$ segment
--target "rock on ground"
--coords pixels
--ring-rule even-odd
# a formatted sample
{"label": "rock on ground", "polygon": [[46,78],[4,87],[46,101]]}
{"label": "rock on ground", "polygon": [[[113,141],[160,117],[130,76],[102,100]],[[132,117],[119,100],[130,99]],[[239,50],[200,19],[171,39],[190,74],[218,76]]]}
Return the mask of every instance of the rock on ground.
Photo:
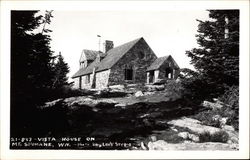
{"label": "rock on ground", "polygon": [[162,91],[166,88],[165,87],[164,85],[146,85],[147,90],[151,92],[154,91]]}
{"label": "rock on ground", "polygon": [[63,99],[58,99],[50,102],[46,102],[44,106],[40,107],[43,108],[51,107],[57,104],[58,103],[64,102],[63,101]]}
{"label": "rock on ground", "polygon": [[183,143],[173,144],[165,142],[167,141],[161,140],[160,140],[153,142],[149,142],[147,146],[148,149],[151,150],[207,150],[205,151],[214,150],[238,150],[238,146],[237,144],[233,144],[217,143],[213,142],[199,143],[195,143],[187,141]]}
{"label": "rock on ground", "polygon": [[215,103],[207,101],[204,101],[202,105],[207,108],[215,109],[218,108],[222,108],[223,106],[221,103],[217,102]]}
{"label": "rock on ground", "polygon": [[184,138],[182,139],[189,140],[187,139],[194,141],[195,142],[199,142],[199,137],[198,136],[194,134],[190,134],[189,132],[181,132],[177,134],[179,135],[177,136]]}
{"label": "rock on ground", "polygon": [[166,82],[166,80],[164,79],[157,79],[156,82],[152,83],[155,85],[159,85],[167,83]]}
{"label": "rock on ground", "polygon": [[189,133],[187,132],[181,132],[177,134],[179,135],[178,136],[183,138],[184,139],[188,139],[189,135]]}
{"label": "rock on ground", "polygon": [[[175,120],[169,121],[168,124],[175,126],[181,127],[183,128],[187,128],[193,132],[199,134],[201,134],[205,132],[210,132],[208,133],[213,134],[220,131],[225,131],[228,133],[229,137],[228,143],[238,143],[239,138],[238,132],[234,131],[235,130],[231,127],[227,125],[226,125],[222,128],[223,129],[210,126],[202,125],[201,122],[195,119],[184,117],[183,118]],[[187,137],[192,140],[196,142],[199,139],[195,136],[193,136],[188,133],[178,133],[180,134],[179,136],[185,139],[187,139]]]}
{"label": "rock on ground", "polygon": [[135,97],[139,97],[145,95],[141,92],[143,91],[138,91],[135,93]]}
{"label": "rock on ground", "polygon": [[216,132],[220,131],[221,129],[214,127],[210,126],[202,125],[200,121],[190,118],[184,117],[183,118],[175,120],[169,121],[168,124],[180,127],[187,128],[196,133],[200,134],[205,132],[209,132],[210,134],[214,134]]}
{"label": "rock on ground", "polygon": [[110,86],[108,87],[112,90],[119,91],[124,91],[125,88],[124,85],[112,85],[114,86]]}
{"label": "rock on ground", "polygon": [[81,105],[86,105],[92,107],[93,107],[101,103],[105,103],[116,104],[118,103],[114,100],[112,99],[103,99],[105,98],[101,99],[102,98],[98,99],[94,99],[87,97],[82,96],[80,97],[75,97],[67,98],[63,101],[69,106],[76,105],[76,104]]}

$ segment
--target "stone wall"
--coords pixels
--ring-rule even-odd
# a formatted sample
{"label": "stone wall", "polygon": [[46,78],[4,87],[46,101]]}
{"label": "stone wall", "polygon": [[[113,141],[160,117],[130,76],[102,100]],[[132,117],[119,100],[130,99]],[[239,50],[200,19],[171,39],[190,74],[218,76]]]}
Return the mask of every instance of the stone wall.
{"label": "stone wall", "polygon": [[77,78],[73,78],[74,83],[73,88],[75,89],[79,89],[79,83],[80,77],[75,77]]}
{"label": "stone wall", "polygon": [[165,77],[166,68],[169,67],[173,69],[174,70],[173,73],[173,79],[176,79],[178,77],[179,73],[179,69],[176,67],[170,57],[159,69],[159,74],[158,78],[161,79],[167,79],[169,78]]}
{"label": "stone wall", "polygon": [[[90,74],[90,83],[87,83],[87,75],[81,76],[81,89],[90,89],[91,87],[91,83],[93,78],[93,74]],[[78,85],[79,87],[79,82]]]}
{"label": "stone wall", "polygon": [[96,88],[98,88],[98,89],[107,87],[109,79],[110,71],[111,70],[104,70],[106,71],[97,72],[96,75]]}
{"label": "stone wall", "polygon": [[[96,88],[99,89],[104,88],[108,86],[108,82],[109,78],[110,70],[104,70],[106,71],[97,72],[96,75]],[[91,89],[92,84],[93,80],[93,74],[90,74],[90,83],[87,83],[87,75],[81,76],[81,89]],[[80,89],[79,84],[80,77],[79,77],[72,79],[74,80],[74,84],[73,88],[78,89]]]}
{"label": "stone wall", "polygon": [[[111,68],[110,72],[110,76],[109,80],[108,85],[127,84],[138,83],[146,83],[147,78],[146,75],[146,71],[150,64],[154,62],[157,57],[156,56],[152,50],[147,44],[144,39],[142,39],[135,45]],[[131,66],[132,66],[133,70],[133,80],[125,80],[125,76],[124,71],[126,65]]]}

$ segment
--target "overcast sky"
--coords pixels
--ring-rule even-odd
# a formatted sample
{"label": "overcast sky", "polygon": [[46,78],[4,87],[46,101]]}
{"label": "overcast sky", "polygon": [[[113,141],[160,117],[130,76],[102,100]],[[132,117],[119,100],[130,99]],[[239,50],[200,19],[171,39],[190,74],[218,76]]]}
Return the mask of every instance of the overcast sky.
{"label": "overcast sky", "polygon": [[197,29],[198,23],[196,19],[204,20],[208,19],[208,11],[203,10],[199,11],[195,10],[196,11],[55,11],[51,14],[54,16],[51,20],[51,24],[46,27],[54,31],[50,34],[52,39],[51,46],[56,55],[60,50],[70,68],[69,78],[79,69],[79,60],[82,50],[85,49],[98,50],[98,39],[97,35],[101,35],[101,41],[108,40],[112,40],[114,43],[114,47],[138,38],[143,37],[158,57],[159,57],[171,54],[181,68],[187,67],[192,69],[192,67],[189,63],[190,59],[185,55],[185,51],[197,46],[195,34],[197,34]]}

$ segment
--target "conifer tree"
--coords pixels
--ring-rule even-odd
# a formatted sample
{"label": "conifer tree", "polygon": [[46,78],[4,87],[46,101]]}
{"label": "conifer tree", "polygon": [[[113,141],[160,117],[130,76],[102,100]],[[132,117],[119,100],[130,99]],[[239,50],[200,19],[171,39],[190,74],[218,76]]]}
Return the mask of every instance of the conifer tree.
{"label": "conifer tree", "polygon": [[52,85],[53,71],[51,63],[53,53],[50,49],[50,36],[46,34],[39,33],[35,33],[35,30],[39,28],[43,23],[43,16],[37,16],[37,11],[12,11],[11,14],[11,81],[11,86],[13,97],[12,95],[13,100],[21,100],[22,102],[29,101],[39,102],[46,99],[46,95]]}
{"label": "conifer tree", "polygon": [[191,58],[191,64],[193,64],[198,74],[196,74],[184,84],[193,90],[196,90],[197,94],[205,90],[204,96],[217,96],[223,94],[226,88],[235,85],[239,85],[239,10],[209,10],[209,16],[211,19],[207,21],[202,21],[198,20],[200,23],[198,27],[197,43],[198,43],[200,47],[194,48],[190,51],[186,51],[186,55]]}
{"label": "conifer tree", "polygon": [[56,63],[55,64],[55,68],[54,66],[55,72],[54,80],[53,84],[53,88],[58,89],[62,88],[63,86],[68,85],[68,79],[67,75],[69,71],[69,69],[68,65],[64,60],[63,55],[62,57],[61,52],[59,52],[58,59]]}
{"label": "conifer tree", "polygon": [[53,83],[53,67],[51,62],[53,58],[52,53],[53,53],[50,48],[50,37],[47,33],[51,32],[44,27],[43,34],[39,32],[39,28],[44,24],[44,16],[39,15],[38,11],[11,11],[11,136],[24,136],[29,133],[37,131],[34,127],[38,125],[36,123],[38,110],[37,111],[36,106],[42,103],[47,100],[51,91],[51,87]]}

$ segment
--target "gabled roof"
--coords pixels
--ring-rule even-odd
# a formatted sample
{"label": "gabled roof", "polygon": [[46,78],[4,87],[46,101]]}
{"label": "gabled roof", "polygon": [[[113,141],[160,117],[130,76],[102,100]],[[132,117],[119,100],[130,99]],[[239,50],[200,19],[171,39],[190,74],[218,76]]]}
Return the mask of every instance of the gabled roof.
{"label": "gabled roof", "polygon": [[84,59],[83,58],[84,55],[86,58],[86,60],[90,60],[94,61],[99,53],[102,58],[106,56],[106,53],[104,53],[100,51],[91,50],[83,49],[80,60],[81,63]]}
{"label": "gabled roof", "polygon": [[71,77],[73,78],[88,74],[92,73],[94,68],[98,66],[100,62],[100,60],[101,59],[97,58],[87,67],[85,68],[81,68]]}
{"label": "gabled roof", "polygon": [[148,68],[147,71],[154,70],[155,70],[159,69],[164,62],[168,59],[170,55],[168,55],[166,56],[157,58]]}
{"label": "gabled roof", "polygon": [[100,71],[109,69],[121,59],[136,43],[140,40],[144,38],[139,38],[124,44],[116,47],[112,49],[107,52],[105,58],[99,62],[100,61],[96,62],[95,61],[91,63],[88,67],[79,69],[72,77],[73,78],[88,74],[92,73],[94,67],[92,66],[97,66],[96,71]]}
{"label": "gabled roof", "polygon": [[139,38],[119,46],[112,49],[107,52],[107,55],[101,62],[98,66],[98,67],[97,71],[101,71],[103,70],[110,69],[113,65],[117,63],[120,58],[121,58],[141,39],[143,39],[144,38]]}
{"label": "gabled roof", "polygon": [[160,68],[164,63],[166,60],[171,59],[174,64],[175,68],[179,68],[179,66],[178,65],[172,57],[171,55],[167,55],[167,56],[157,58],[147,69],[147,71],[156,70]]}

